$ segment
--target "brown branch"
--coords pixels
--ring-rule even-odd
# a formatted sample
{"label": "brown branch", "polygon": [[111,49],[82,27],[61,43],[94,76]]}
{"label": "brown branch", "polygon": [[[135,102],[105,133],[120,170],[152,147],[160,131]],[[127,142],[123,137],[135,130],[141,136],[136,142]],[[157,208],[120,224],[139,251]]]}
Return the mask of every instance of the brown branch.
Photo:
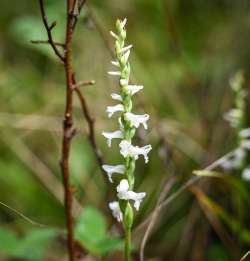
{"label": "brown branch", "polygon": [[101,152],[97,146],[96,140],[95,137],[95,130],[94,125],[95,121],[94,120],[91,116],[85,99],[81,92],[81,91],[78,85],[80,83],[76,83],[76,81],[74,75],[73,76],[74,90],[77,95],[80,102],[83,114],[87,122],[89,131],[89,136],[88,134],[89,141],[92,147],[98,163],[101,170],[103,171],[102,167],[103,163],[103,160]]}
{"label": "brown branch", "polygon": [[75,129],[73,126],[73,83],[72,79],[73,74],[72,57],[72,50],[73,28],[72,29],[73,22],[73,18],[72,13],[74,0],[67,0],[67,21],[66,25],[65,48],[65,53],[64,64],[66,80],[66,105],[63,126],[62,154],[61,166],[63,178],[64,185],[65,201],[65,205],[67,228],[67,242],[69,257],[69,261],[74,261],[74,242],[73,227],[74,225],[72,213],[72,196],[73,192],[70,183],[69,161],[71,145],[71,141],[75,133]]}
{"label": "brown branch", "polygon": [[[50,40],[31,40],[30,42],[33,44],[47,44],[51,45],[52,44],[48,41]],[[57,42],[53,42],[54,44],[55,45],[64,49],[65,47],[66,46],[62,43]]]}
{"label": "brown branch", "polygon": [[42,17],[42,18],[45,28],[47,32],[48,40],[51,46],[55,53],[63,63],[64,61],[64,57],[58,50],[56,45],[53,40],[52,31],[56,24],[56,22],[53,22],[52,25],[49,26],[47,19],[47,18],[44,6],[44,2],[43,0],[39,0],[40,5],[40,9]]}
{"label": "brown branch", "polygon": [[73,86],[73,89],[75,89],[82,86],[93,85],[95,84],[95,81],[93,80],[88,80],[86,81],[80,81],[76,82]]}

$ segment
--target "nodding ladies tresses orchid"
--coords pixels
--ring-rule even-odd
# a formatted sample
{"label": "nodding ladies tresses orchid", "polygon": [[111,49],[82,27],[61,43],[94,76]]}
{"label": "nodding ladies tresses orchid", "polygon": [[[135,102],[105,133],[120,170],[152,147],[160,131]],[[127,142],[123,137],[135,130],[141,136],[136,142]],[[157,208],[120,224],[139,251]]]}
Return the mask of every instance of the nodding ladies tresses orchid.
{"label": "nodding ladies tresses orchid", "polygon": [[117,193],[118,201],[111,202],[109,205],[114,217],[120,222],[122,222],[125,230],[125,260],[130,260],[130,233],[133,222],[133,209],[130,204],[130,200],[134,202],[133,206],[138,211],[141,203],[146,194],[145,192],[137,193],[133,191],[134,183],[134,179],[135,163],[141,154],[144,158],[146,164],[148,161],[148,154],[152,148],[151,145],[140,147],[132,145],[132,140],[135,134],[136,130],[141,124],[146,130],[148,127],[147,122],[149,119],[149,115],[147,114],[138,115],[131,112],[133,106],[132,97],[144,87],[140,85],[133,85],[129,83],[130,71],[129,57],[131,52],[132,45],[125,46],[126,32],[125,27],[126,23],[126,19],[122,20],[117,20],[116,25],[116,33],[111,32],[111,36],[115,38],[115,60],[110,63],[115,66],[116,70],[108,72],[108,74],[119,78],[119,93],[111,93],[111,99],[120,102],[116,105],[107,107],[108,117],[112,117],[114,113],[119,112],[118,123],[119,129],[112,132],[102,132],[103,136],[106,138],[110,147],[112,139],[122,139],[119,145],[120,149],[120,152],[124,159],[122,165],[103,165],[103,169],[107,174],[110,182],[113,182],[112,177],[114,173],[122,174],[122,179],[117,187]]}
{"label": "nodding ladies tresses orchid", "polygon": [[246,93],[243,87],[244,79],[242,72],[237,72],[230,82],[230,84],[232,89],[235,97],[235,108],[231,109],[228,113],[225,114],[225,120],[229,121],[230,125],[235,131],[237,138],[237,144],[238,148],[237,148],[232,156],[228,158],[222,163],[222,167],[226,170],[239,170],[242,174],[242,179],[249,181],[249,168],[246,168],[246,159],[247,153],[250,149],[250,128],[246,128],[246,114],[245,116],[246,104],[245,99]]}

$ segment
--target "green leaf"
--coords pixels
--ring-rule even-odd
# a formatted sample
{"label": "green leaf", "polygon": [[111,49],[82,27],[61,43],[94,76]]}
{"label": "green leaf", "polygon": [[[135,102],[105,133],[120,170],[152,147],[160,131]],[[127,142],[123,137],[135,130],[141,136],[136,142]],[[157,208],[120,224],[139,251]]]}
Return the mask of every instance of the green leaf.
{"label": "green leaf", "polygon": [[122,240],[119,238],[105,238],[105,239],[99,242],[98,242],[97,246],[98,252],[102,253],[100,254],[105,254],[115,250],[122,250],[123,248],[123,240]]}
{"label": "green leaf", "polygon": [[76,223],[75,230],[75,239],[79,241],[87,250],[94,254],[104,254],[121,248],[122,244],[122,240],[115,238],[112,239],[108,237],[107,232],[107,228],[105,220],[102,214],[96,209],[92,207],[86,207],[81,214],[78,219]]}
{"label": "green leaf", "polygon": [[94,243],[99,242],[106,237],[106,224],[104,218],[100,212],[96,209],[92,207],[86,207],[81,214],[76,223],[75,232],[75,238],[84,244],[96,244]]}
{"label": "green leaf", "polygon": [[16,236],[12,231],[2,228],[0,228],[0,252],[7,255],[11,255],[15,250],[17,246],[18,242],[18,240]]}
{"label": "green leaf", "polygon": [[52,229],[35,229],[30,232],[26,235],[24,239],[20,240],[18,245],[13,254],[14,256],[24,258],[25,260],[29,260],[36,261],[43,260],[43,258],[45,251],[53,237],[56,235],[56,231]]}

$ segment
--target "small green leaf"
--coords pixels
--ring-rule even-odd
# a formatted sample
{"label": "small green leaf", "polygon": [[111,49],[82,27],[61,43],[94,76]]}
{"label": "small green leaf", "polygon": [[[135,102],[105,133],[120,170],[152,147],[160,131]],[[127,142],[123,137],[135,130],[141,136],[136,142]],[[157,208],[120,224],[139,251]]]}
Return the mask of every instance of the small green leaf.
{"label": "small green leaf", "polygon": [[90,250],[99,242],[105,238],[106,234],[106,224],[104,218],[100,212],[96,209],[92,207],[86,207],[81,214],[76,223],[75,230],[75,238]]}
{"label": "small green leaf", "polygon": [[24,239],[20,240],[18,245],[13,254],[14,256],[24,258],[25,260],[29,260],[36,261],[43,260],[43,256],[47,247],[52,239],[56,234],[56,231],[52,229],[35,229],[30,232],[26,235]]}
{"label": "small green leaf", "polygon": [[18,240],[16,236],[12,231],[2,228],[0,230],[0,252],[5,254],[8,255],[12,255],[16,248],[18,243]]}
{"label": "small green leaf", "polygon": [[97,246],[98,252],[102,253],[100,254],[105,254],[115,250],[122,250],[123,248],[123,240],[122,240],[119,238],[105,238],[105,239],[99,242]]}
{"label": "small green leaf", "polygon": [[81,214],[78,219],[76,223],[75,230],[75,239],[79,241],[85,248],[93,254],[105,254],[112,251],[122,248],[122,240],[116,238],[112,238],[108,237],[106,223],[104,218],[102,214],[96,209],[92,207],[86,207]]}

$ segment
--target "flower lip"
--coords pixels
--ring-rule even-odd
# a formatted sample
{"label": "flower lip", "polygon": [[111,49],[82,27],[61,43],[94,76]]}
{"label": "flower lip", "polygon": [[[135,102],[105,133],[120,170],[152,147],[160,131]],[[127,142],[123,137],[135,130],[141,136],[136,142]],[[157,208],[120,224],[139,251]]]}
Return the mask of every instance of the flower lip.
{"label": "flower lip", "polygon": [[112,176],[114,173],[123,174],[125,173],[125,166],[123,165],[102,165],[103,170],[107,173],[108,177],[110,182],[113,183]]}
{"label": "flower lip", "polygon": [[112,141],[112,139],[123,138],[123,134],[122,131],[118,130],[117,131],[111,132],[102,132],[102,134],[106,139],[107,137],[107,142],[109,147],[111,147]]}
{"label": "flower lip", "polygon": [[106,112],[107,111],[109,119],[115,112],[122,111],[120,112],[124,111],[124,107],[122,104],[118,104],[114,106],[107,106]]}
{"label": "flower lip", "polygon": [[111,209],[113,216],[118,220],[116,221],[121,222],[123,219],[123,215],[120,208],[119,203],[116,201],[111,202],[109,204],[109,208]]}
{"label": "flower lip", "polygon": [[151,145],[147,145],[143,147],[134,146],[129,142],[126,140],[122,140],[120,144],[119,143],[120,149],[120,153],[121,153],[123,157],[131,156],[132,157],[136,160],[138,159],[139,155],[140,155],[144,156],[145,162],[146,164],[148,161],[148,153],[151,151],[152,147]]}
{"label": "flower lip", "polygon": [[148,128],[147,123],[148,119],[149,121],[149,116],[148,114],[138,115],[128,112],[126,114],[125,112],[125,117],[131,124],[133,126],[136,128],[138,128],[141,123],[144,127],[146,129]]}
{"label": "flower lip", "polygon": [[123,200],[133,200],[134,202],[134,206],[137,211],[138,211],[141,203],[143,199],[146,195],[146,193],[144,192],[137,193],[129,190],[129,185],[127,180],[126,179],[122,179],[117,187],[117,189],[118,195],[117,193],[118,198],[122,199]]}

